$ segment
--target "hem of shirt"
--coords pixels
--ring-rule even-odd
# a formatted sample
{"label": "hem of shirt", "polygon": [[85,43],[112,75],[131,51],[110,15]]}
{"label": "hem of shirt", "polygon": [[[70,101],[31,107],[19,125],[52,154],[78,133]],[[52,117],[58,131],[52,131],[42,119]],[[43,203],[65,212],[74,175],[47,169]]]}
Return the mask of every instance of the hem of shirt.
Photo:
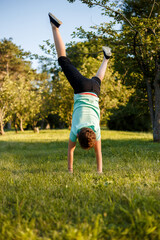
{"label": "hem of shirt", "polygon": [[77,93],[73,95],[90,95],[95,97],[99,97],[98,96],[96,93],[90,92],[80,92],[82,93]]}

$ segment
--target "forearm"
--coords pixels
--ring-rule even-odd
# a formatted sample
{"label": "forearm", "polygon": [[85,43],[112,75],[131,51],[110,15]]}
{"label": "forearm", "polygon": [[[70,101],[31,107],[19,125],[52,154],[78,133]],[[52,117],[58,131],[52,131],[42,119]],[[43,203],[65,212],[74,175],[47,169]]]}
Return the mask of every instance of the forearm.
{"label": "forearm", "polygon": [[102,173],[102,159],[101,144],[101,140],[100,140],[96,142],[95,146],[95,150],[97,165],[97,171],[98,173]]}
{"label": "forearm", "polygon": [[72,142],[69,138],[68,149],[68,168],[69,172],[71,172],[72,174],[73,170],[73,162],[74,152],[76,144],[76,142]]}
{"label": "forearm", "polygon": [[98,153],[96,154],[97,168],[97,172],[101,173],[102,171],[102,153]]}
{"label": "forearm", "polygon": [[73,171],[73,156],[74,152],[73,151],[71,152],[68,151],[68,171],[72,173]]}

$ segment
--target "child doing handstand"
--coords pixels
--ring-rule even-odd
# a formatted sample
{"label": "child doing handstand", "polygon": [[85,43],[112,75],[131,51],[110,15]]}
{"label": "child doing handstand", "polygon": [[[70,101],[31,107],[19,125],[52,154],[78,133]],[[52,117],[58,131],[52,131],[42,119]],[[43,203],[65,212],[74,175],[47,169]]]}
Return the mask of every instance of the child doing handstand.
{"label": "child doing handstand", "polygon": [[101,142],[100,123],[100,119],[99,98],[101,82],[104,77],[107,66],[108,61],[111,55],[111,49],[106,46],[102,47],[104,55],[103,61],[98,71],[95,76],[89,79],[81,75],[79,71],[74,67],[70,61],[66,56],[65,46],[62,39],[59,30],[59,26],[63,23],[50,13],[49,14],[50,21],[52,28],[53,36],[58,57],[58,61],[65,75],[68,80],[74,91],[74,106],[72,118],[72,123],[69,140],[68,147],[68,169],[70,173],[73,173],[73,160],[74,152],[76,145],[76,139],[78,138],[80,145],[83,149],[89,149],[94,147],[96,157],[97,165],[97,169],[98,173],[102,173],[102,161]]}

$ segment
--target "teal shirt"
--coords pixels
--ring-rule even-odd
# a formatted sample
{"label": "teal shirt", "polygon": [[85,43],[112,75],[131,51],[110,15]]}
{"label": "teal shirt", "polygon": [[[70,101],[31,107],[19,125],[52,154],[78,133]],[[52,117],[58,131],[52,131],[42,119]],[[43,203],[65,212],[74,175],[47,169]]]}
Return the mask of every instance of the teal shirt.
{"label": "teal shirt", "polygon": [[99,102],[99,98],[95,96],[91,95],[88,95],[74,94],[74,107],[72,117],[72,123],[70,135],[70,140],[73,142],[75,142],[79,131],[81,128],[86,127],[90,128],[95,132],[96,136],[96,140],[98,140],[101,138],[100,129],[100,115]]}

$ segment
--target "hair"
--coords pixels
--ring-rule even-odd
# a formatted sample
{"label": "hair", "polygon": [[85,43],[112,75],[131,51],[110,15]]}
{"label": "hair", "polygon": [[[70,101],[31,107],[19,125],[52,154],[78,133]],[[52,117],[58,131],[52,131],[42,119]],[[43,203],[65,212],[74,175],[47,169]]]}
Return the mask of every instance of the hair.
{"label": "hair", "polygon": [[88,149],[92,148],[95,144],[96,139],[96,135],[94,131],[90,128],[84,128],[80,129],[80,131],[78,135],[78,139],[81,147],[84,149]]}

